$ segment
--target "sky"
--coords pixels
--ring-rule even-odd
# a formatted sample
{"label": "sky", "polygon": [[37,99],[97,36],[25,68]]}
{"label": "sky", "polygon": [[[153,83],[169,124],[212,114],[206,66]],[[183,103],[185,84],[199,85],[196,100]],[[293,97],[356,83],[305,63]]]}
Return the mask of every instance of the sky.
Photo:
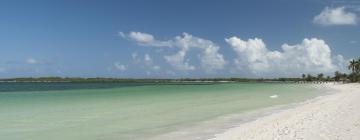
{"label": "sky", "polygon": [[128,78],[176,78],[225,77],[251,77],[261,78],[284,77],[300,77],[302,73],[316,74],[321,73],[331,75],[336,71],[347,72],[346,65],[350,59],[360,57],[360,1],[314,0],[277,0],[271,1],[247,0],[120,0],[3,0],[0,3],[0,78],[23,77],[58,76],[67,77],[105,77]]}

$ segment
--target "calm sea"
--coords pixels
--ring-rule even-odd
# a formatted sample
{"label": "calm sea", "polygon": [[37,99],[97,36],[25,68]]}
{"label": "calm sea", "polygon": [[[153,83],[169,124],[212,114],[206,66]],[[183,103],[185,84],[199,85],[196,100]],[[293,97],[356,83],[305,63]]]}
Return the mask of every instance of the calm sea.
{"label": "calm sea", "polygon": [[238,83],[195,85],[152,85],[109,83],[0,83],[0,140],[7,140],[131,140],[186,140],[205,139],[220,131],[233,126],[239,122],[253,119],[255,116],[278,107],[305,100],[317,96],[322,93],[319,89],[316,89],[309,85],[274,83]]}

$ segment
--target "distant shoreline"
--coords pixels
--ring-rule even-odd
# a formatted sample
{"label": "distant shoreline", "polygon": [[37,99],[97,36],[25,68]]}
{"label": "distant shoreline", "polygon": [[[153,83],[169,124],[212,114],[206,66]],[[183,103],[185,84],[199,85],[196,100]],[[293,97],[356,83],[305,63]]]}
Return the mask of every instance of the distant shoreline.
{"label": "distant shoreline", "polygon": [[[188,78],[166,79],[157,79],[145,78],[141,79],[123,78],[104,78],[100,77],[96,78],[88,78],[66,77],[41,77],[35,78],[29,77],[31,78],[8,78],[0,79],[0,83],[80,83],[84,82],[89,83],[87,82],[100,83],[220,83],[243,82],[311,82],[315,80],[309,81],[304,80],[306,79],[298,78]],[[328,82],[333,82],[334,80],[332,79],[330,80],[319,80],[317,81]]]}

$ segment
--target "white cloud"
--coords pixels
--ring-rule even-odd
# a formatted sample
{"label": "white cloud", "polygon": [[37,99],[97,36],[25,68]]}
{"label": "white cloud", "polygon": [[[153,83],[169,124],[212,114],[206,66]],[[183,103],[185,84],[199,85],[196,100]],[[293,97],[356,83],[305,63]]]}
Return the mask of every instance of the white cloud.
{"label": "white cloud", "polygon": [[152,69],[156,71],[160,70],[162,68],[160,66],[156,65],[151,67],[153,68]]}
{"label": "white cloud", "polygon": [[145,54],[144,57],[144,62],[146,66],[152,70],[157,71],[161,69],[161,67],[157,65],[154,65],[154,64],[153,60],[149,54]]}
{"label": "white cloud", "polygon": [[341,7],[333,8],[325,7],[325,9],[318,15],[314,17],[313,22],[317,24],[328,26],[331,25],[353,25],[357,24],[357,16],[356,14],[351,12],[345,11],[345,7]]}
{"label": "white cloud", "polygon": [[[247,75],[271,77],[282,76],[298,76],[303,73],[309,73],[313,74],[318,73],[332,74],[335,70],[346,71],[346,65],[347,61],[340,55],[332,56],[330,47],[323,40],[315,38],[305,38],[301,43],[293,45],[283,44],[280,51],[275,51],[269,50],[263,40],[258,38],[243,40],[237,37],[225,38],[225,40],[232,48],[238,56],[233,60],[235,67],[229,67],[229,70]],[[208,72],[224,69],[227,62],[219,52],[220,47],[211,41],[190,35],[191,34],[183,33],[183,35],[174,37],[173,39],[161,41],[154,38],[146,43],[137,41],[134,39],[130,39],[142,46],[160,47],[168,52],[176,48],[176,53],[169,55],[164,55],[163,57],[166,62],[175,69],[182,71],[202,70]],[[140,59],[150,72],[160,70],[160,66],[154,64],[153,60],[149,54],[145,54],[144,58],[140,58],[136,53],[132,53],[132,59]],[[188,58],[188,53],[194,50],[200,51],[197,56],[199,64],[197,64]],[[123,34],[123,38],[131,38],[130,34]]]}
{"label": "white cloud", "polygon": [[189,64],[189,60],[185,61],[185,56],[187,52],[187,50],[180,50],[180,51],[173,55],[168,56],[164,56],[165,60],[176,69],[179,70],[186,71],[191,70],[195,70],[195,66],[193,66]]}
{"label": "white cloud", "polygon": [[154,42],[154,37],[152,35],[144,33],[138,32],[131,32],[127,35],[126,35],[122,32],[120,32],[120,34],[122,37],[126,37],[127,36],[131,39],[132,39],[137,42],[147,44],[145,43],[150,43]]}
{"label": "white cloud", "polygon": [[149,56],[151,55],[145,54],[144,58],[144,62],[147,67],[148,68],[152,71],[156,71],[159,72],[161,68],[159,65],[155,65],[153,62],[153,59]]}
{"label": "white cloud", "polygon": [[340,63],[334,63],[331,56],[331,52],[330,47],[326,44],[324,40],[313,38],[309,39],[305,38],[301,44],[292,45],[284,44],[281,46],[282,50],[281,52],[277,51],[272,51],[268,50],[264,42],[260,39],[256,38],[245,41],[237,37],[233,37],[225,39],[226,41],[233,49],[237,53],[238,57],[234,61],[235,64],[240,71],[245,72],[249,72],[255,75],[280,76],[297,76],[301,73],[331,73],[336,70],[343,69],[343,63],[345,62],[341,55],[336,57],[336,62]]}
{"label": "white cloud", "polygon": [[337,66],[338,70],[338,71],[342,71],[343,72],[348,71],[347,67],[350,61],[350,59],[343,59],[345,58],[341,55],[337,55],[333,57],[333,63]]}
{"label": "white cloud", "polygon": [[153,61],[149,54],[145,54],[144,59],[144,63],[148,66],[152,65],[153,63]]}
{"label": "white cloud", "polygon": [[26,58],[26,63],[31,64],[38,64],[39,62],[39,61],[33,58],[28,58],[27,60]]}
{"label": "white cloud", "polygon": [[162,41],[156,40],[153,35],[147,33],[137,32],[133,32],[133,31],[126,34],[120,31],[120,36],[126,39],[128,39],[135,42],[139,45],[143,46],[147,46],[164,47],[172,47],[172,42]]}
{"label": "white cloud", "polygon": [[[123,38],[129,39],[133,41],[142,46],[146,46],[161,47],[170,48],[177,47],[179,50],[176,54],[164,56],[164,59],[172,66],[176,69],[184,71],[194,70],[197,68],[190,64],[188,59],[185,58],[188,52],[194,49],[197,49],[201,51],[199,55],[200,62],[201,64],[201,68],[206,71],[211,72],[217,70],[223,69],[226,63],[222,55],[218,51],[220,47],[215,44],[209,40],[206,40],[201,38],[195,37],[189,34],[185,33],[181,36],[177,36],[170,40],[160,41],[162,40],[157,40],[151,35],[146,33],[136,32],[131,32],[127,34],[120,33]],[[145,37],[136,37],[138,36],[147,36],[148,39],[141,39]]]}
{"label": "white cloud", "polygon": [[131,56],[135,63],[138,64],[136,63],[140,63],[144,64],[142,68],[147,68],[151,71],[148,72],[153,71],[158,71],[162,68],[159,66],[154,64],[153,59],[149,54],[145,54],[143,58],[138,56],[138,55],[135,51]]}
{"label": "white cloud", "polygon": [[134,52],[131,54],[131,55],[133,62],[133,63],[137,64],[141,62],[141,58],[139,58],[138,53]]}
{"label": "white cloud", "polygon": [[131,54],[132,58],[135,59],[138,57],[138,54],[135,52]]}
{"label": "white cloud", "polygon": [[122,71],[126,71],[127,69],[128,68],[124,65],[119,63],[120,62],[116,62],[113,64],[113,68],[116,70]]}

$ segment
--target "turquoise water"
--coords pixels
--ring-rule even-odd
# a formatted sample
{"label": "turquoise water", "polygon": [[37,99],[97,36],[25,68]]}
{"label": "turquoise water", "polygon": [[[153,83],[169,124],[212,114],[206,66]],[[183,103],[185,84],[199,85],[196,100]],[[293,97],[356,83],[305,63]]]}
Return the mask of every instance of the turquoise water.
{"label": "turquoise water", "polygon": [[[93,88],[97,86],[92,84],[90,89],[84,88],[79,88],[64,90],[59,90],[50,88],[43,91],[36,91],[36,89],[29,91],[3,90],[0,94],[0,139],[9,140],[62,140],[66,139],[71,140],[127,140],[160,139],[164,136],[172,137],[172,134],[180,139],[189,139],[195,135],[206,134],[205,132],[208,128],[201,129],[201,126],[214,126],[225,127],[225,121],[217,121],[223,117],[243,113],[269,107],[297,102],[319,95],[320,91],[307,85],[264,83],[232,83],[230,84],[198,85],[159,85],[137,86],[111,86],[111,88]],[[273,95],[277,95],[277,98],[269,98]],[[192,130],[190,132],[183,130]]]}

